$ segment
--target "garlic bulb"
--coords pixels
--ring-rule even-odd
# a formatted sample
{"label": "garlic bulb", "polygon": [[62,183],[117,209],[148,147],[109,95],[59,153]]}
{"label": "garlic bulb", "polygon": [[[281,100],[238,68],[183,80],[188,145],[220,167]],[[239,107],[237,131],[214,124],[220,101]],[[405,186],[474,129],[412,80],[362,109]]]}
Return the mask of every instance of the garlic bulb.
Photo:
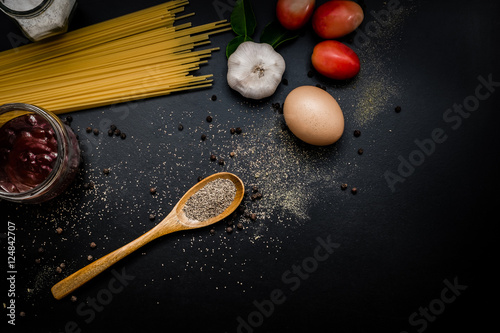
{"label": "garlic bulb", "polygon": [[261,99],[271,96],[275,91],[281,80],[286,67],[283,57],[273,49],[271,45],[264,43],[257,43],[248,41],[239,45],[233,54],[228,58],[228,70],[227,77],[228,85],[233,89],[239,92],[242,96],[253,99]]}

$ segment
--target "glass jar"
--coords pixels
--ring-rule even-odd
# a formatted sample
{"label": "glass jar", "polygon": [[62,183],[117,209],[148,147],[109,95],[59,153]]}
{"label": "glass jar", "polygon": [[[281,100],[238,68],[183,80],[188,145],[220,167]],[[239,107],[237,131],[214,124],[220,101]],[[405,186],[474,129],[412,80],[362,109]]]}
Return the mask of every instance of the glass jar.
{"label": "glass jar", "polygon": [[0,106],[0,199],[21,203],[41,203],[53,198],[62,193],[73,180],[78,172],[80,161],[80,149],[76,136],[70,127],[66,125],[54,114],[36,106],[22,103],[13,103]]}
{"label": "glass jar", "polygon": [[37,41],[48,37],[67,32],[69,21],[77,4],[76,0],[0,0],[0,9],[17,23],[26,37],[33,41]]}

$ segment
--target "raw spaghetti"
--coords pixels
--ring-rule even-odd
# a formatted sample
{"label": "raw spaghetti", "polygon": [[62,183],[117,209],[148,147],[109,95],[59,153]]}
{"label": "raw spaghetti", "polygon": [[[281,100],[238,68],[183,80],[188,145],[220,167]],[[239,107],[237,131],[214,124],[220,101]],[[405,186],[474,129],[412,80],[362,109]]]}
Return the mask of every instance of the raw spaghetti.
{"label": "raw spaghetti", "polygon": [[194,14],[175,16],[184,11],[184,6],[188,4],[188,0],[174,0],[169,2],[67,33],[49,40],[30,44],[11,50],[0,52],[0,104],[22,102],[36,105],[56,113],[63,113],[140,99],[159,96],[179,91],[211,86],[211,75],[194,76],[191,73],[200,67],[216,48],[197,50],[198,46],[209,44],[209,35],[231,29],[224,20],[193,27],[190,22],[174,26],[175,21]]}

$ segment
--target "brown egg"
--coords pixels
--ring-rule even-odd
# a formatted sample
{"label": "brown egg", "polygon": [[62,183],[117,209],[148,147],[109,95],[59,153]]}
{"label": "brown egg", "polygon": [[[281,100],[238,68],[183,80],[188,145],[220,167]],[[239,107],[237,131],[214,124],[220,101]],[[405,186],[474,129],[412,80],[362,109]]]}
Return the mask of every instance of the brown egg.
{"label": "brown egg", "polygon": [[285,100],[283,108],[284,115],[287,125],[294,135],[303,141],[312,145],[323,146],[332,144],[340,138],[344,130],[344,119],[342,111],[336,100],[327,92],[320,88],[312,86],[301,86],[291,91]]}

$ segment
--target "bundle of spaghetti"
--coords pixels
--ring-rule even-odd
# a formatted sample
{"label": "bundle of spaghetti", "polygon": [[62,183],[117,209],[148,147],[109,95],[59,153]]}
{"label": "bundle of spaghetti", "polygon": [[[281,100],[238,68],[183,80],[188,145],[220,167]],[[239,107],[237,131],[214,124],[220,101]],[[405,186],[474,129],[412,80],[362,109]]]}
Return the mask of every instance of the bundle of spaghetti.
{"label": "bundle of spaghetti", "polygon": [[188,4],[188,0],[174,0],[169,2],[67,33],[52,39],[22,46],[16,49],[0,52],[0,104],[22,102],[36,105],[56,113],[63,113],[140,99],[164,95],[180,91],[211,86],[212,74],[195,76],[191,72],[198,70],[217,48],[197,49],[199,47],[210,43],[209,38],[212,34],[230,30],[229,24],[224,21],[219,21],[193,27],[190,23],[174,25],[177,20],[186,18],[195,14],[176,15],[184,11],[184,6]]}

